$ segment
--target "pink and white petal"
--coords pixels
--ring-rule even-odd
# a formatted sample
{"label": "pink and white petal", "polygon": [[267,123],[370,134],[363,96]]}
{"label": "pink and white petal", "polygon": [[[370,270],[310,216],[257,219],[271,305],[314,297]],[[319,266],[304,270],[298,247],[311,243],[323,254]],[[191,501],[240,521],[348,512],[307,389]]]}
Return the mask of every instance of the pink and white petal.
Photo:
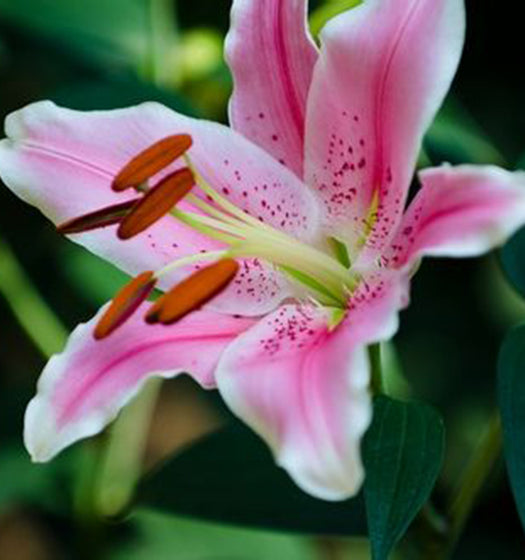
{"label": "pink and white petal", "polygon": [[214,371],[218,360],[225,347],[237,336],[253,324],[252,320],[235,318],[208,312],[195,312],[172,327],[146,325],[142,317],[148,305],[144,303],[132,318],[106,339],[96,341],[93,336],[93,329],[104,308],[88,323],[79,325],[72,333],[63,352],[50,358],[39,380],[37,393],[28,406],[25,417],[24,437],[26,446],[34,461],[40,462],[47,461],[72,443],[100,432],[139,391],[147,379],[153,376],[168,378],[188,371],[203,387],[215,387]]}
{"label": "pink and white petal", "polygon": [[525,172],[511,172],[492,166],[477,166],[465,165],[456,167],[446,166],[428,169],[420,173],[422,187],[408,208],[390,249],[385,256],[385,263],[395,267],[402,266],[426,255],[458,257],[477,256],[500,245],[519,228],[525,224]]}
{"label": "pink and white petal", "polygon": [[373,279],[367,288],[363,287],[344,321],[332,331],[328,327],[328,310],[312,306],[285,305],[241,335],[226,349],[219,362],[216,373],[219,391],[230,408],[269,444],[279,465],[285,468],[298,485],[309,494],[327,500],[341,500],[354,495],[360,488],[363,478],[363,469],[360,454],[360,441],[371,420],[371,399],[369,393],[369,364],[366,345],[390,338],[397,329],[397,310],[406,304],[403,277],[398,273],[387,278]]}
{"label": "pink and white petal", "polygon": [[303,177],[303,154],[306,101],[315,62],[317,58],[317,50],[307,28],[307,0],[234,0],[231,16],[231,28],[226,40],[225,49],[226,57],[233,74],[234,89],[229,108],[231,125],[238,131],[262,147],[299,176]]}
{"label": "pink and white petal", "polygon": [[430,124],[450,85],[459,61],[463,43],[465,22],[463,0],[368,0],[357,7],[332,19],[321,33],[321,53],[315,69],[308,101],[306,133],[306,161],[305,182],[315,187],[324,201],[325,226],[336,235],[357,244],[370,227],[371,207],[377,205],[377,217],[367,241],[367,248],[379,250],[386,245],[401,217],[424,131]]}
{"label": "pink and white petal", "polygon": [[[296,177],[256,146],[226,127],[217,124],[182,116],[158,104],[148,103],[123,110],[82,112],[61,108],[48,101],[33,104],[8,116],[6,123],[7,138],[0,143],[0,175],[9,188],[27,202],[36,206],[56,224],[111,204],[126,200],[135,194],[112,192],[110,185],[113,177],[129,159],[159,139],[175,133],[191,133],[195,142],[189,153],[196,167],[217,190],[244,209],[275,226],[307,239],[314,236],[317,228],[317,203]],[[73,236],[74,240],[133,275],[145,269],[158,269],[174,259],[201,251],[218,249],[221,245],[168,216],[140,235],[126,241],[118,240],[114,226]],[[274,308],[286,294],[279,293],[272,299],[261,297],[259,302],[249,291],[254,285],[243,284],[241,294],[223,294],[223,307],[230,312],[257,315]],[[284,284],[272,268],[265,266],[265,277],[271,286]],[[164,289],[188,273],[187,269],[163,278]]]}

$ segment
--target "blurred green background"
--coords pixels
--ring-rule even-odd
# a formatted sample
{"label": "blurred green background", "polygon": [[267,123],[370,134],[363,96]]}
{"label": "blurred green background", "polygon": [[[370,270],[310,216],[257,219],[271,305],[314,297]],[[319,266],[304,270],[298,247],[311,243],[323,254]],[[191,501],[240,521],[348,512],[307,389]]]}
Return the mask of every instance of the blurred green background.
{"label": "blurred green background", "polygon": [[[21,444],[23,412],[49,351],[61,348],[61,323],[67,330],[87,318],[125,282],[125,276],[56,234],[51,224],[5,189],[0,192],[0,559],[36,560],[68,558],[238,560],[368,558],[366,541],[303,535],[314,532],[344,533],[346,509],[329,511],[299,495],[273,466],[265,450],[230,417],[213,394],[204,395],[186,378],[163,385],[148,433],[144,434],[146,469],[176,450],[185,450],[204,435],[226,426],[242,434],[217,453],[241,455],[247,444],[254,464],[268,472],[265,488],[253,488],[246,479],[239,496],[221,487],[221,479],[243,477],[243,461],[240,457],[233,473],[218,461],[209,466],[196,452],[177,464],[169,492],[175,496],[163,513],[153,511],[156,498],[148,498],[124,521],[101,521],[101,515],[110,514],[126,489],[118,485],[119,450],[111,451],[112,433],[72,449],[48,466],[32,466]],[[230,0],[81,0],[0,0],[0,112],[2,116],[29,102],[47,97],[73,109],[117,108],[153,98],[188,114],[224,121],[232,81],[222,58],[222,41],[228,27]],[[495,364],[502,337],[509,327],[525,318],[525,304],[504,279],[497,254],[471,261],[426,260],[414,281],[411,307],[402,314],[402,326],[390,354],[393,392],[401,396],[415,396],[435,405],[444,415],[447,431],[447,456],[435,499],[453,483],[495,402]],[[525,164],[525,75],[522,62],[520,4],[509,2],[499,8],[493,3],[467,0],[469,24],[465,54],[451,95],[427,137],[421,161],[495,163],[514,169]],[[502,464],[484,493],[454,557],[458,559],[521,559],[525,544]],[[39,348],[16,319],[4,295],[21,306],[27,329],[46,332]],[[236,524],[261,524],[282,529],[281,516],[293,532],[238,528]],[[31,293],[32,284],[53,313],[51,320]],[[311,2],[312,11],[342,2]],[[195,518],[221,518],[235,523],[225,525]],[[225,512],[218,505],[232,499],[231,511]],[[325,12],[317,12],[311,23],[317,27]],[[243,518],[241,501],[253,509]]]}

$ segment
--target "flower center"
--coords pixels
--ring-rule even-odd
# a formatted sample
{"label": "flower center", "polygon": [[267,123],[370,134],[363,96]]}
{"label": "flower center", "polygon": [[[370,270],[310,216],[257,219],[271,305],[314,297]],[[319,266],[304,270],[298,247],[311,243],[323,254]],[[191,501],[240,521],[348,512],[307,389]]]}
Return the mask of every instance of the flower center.
{"label": "flower center", "polygon": [[[146,317],[147,322],[169,324],[180,319],[217,295],[232,281],[239,269],[236,260],[255,258],[267,262],[281,271],[298,288],[296,295],[298,299],[306,298],[330,309],[329,324],[334,327],[345,315],[348,300],[360,281],[360,276],[351,266],[351,261],[345,244],[333,238],[325,240],[325,249],[305,243],[251,215],[214,189],[195,168],[186,152],[192,144],[192,137],[182,134],[162,139],[136,156],[117,174],[111,186],[116,193],[132,188],[138,193],[135,199],[107,207],[73,219],[59,226],[58,230],[65,234],[78,233],[118,223],[117,236],[124,240],[139,234],[160,219],[168,215],[202,234],[223,244],[223,248],[183,257],[175,260],[156,272],[147,271],[131,281],[114,299],[100,321],[94,333],[95,338],[104,338],[124,322],[149,295],[159,278],[178,268],[207,261],[213,262],[173,288],[156,302]],[[181,157],[186,165],[166,175],[152,187],[147,183],[158,173]],[[192,210],[182,210],[176,206],[182,198],[191,205]]]}
{"label": "flower center", "polygon": [[193,205],[199,212],[184,211],[177,208],[171,209],[171,215],[188,226],[211,238],[218,240],[226,245],[225,250],[203,253],[176,260],[157,273],[157,276],[170,272],[175,268],[203,260],[215,260],[219,258],[258,258],[275,266],[287,275],[294,283],[298,284],[320,303],[332,306],[344,307],[349,294],[354,290],[359,278],[349,267],[348,255],[341,243],[333,240],[334,254],[304,243],[282,231],[275,228],[248,214],[210,186],[192,165],[188,156],[184,157],[193,174],[198,189],[205,195],[206,199],[194,193],[188,194],[185,199]]}

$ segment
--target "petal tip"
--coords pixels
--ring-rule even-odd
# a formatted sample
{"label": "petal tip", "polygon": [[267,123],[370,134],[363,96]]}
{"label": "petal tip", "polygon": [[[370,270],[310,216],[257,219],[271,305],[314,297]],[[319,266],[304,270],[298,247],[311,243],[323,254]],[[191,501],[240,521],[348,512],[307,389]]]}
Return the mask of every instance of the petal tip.
{"label": "petal tip", "polygon": [[24,422],[24,445],[33,463],[45,463],[52,459],[58,452],[56,448],[56,442],[53,441],[53,436],[57,434],[55,423],[51,411],[46,410],[45,404],[41,396],[36,396],[30,402],[26,410]]}

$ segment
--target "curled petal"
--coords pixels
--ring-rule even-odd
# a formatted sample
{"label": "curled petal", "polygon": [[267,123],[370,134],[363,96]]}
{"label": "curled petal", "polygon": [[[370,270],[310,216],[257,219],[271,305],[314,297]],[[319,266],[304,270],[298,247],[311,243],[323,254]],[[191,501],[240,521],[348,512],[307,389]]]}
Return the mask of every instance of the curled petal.
{"label": "curled petal", "polygon": [[309,34],[307,26],[307,0],[235,0],[232,9],[231,28],[226,40],[225,53],[234,78],[234,90],[230,103],[230,118],[233,128],[263,148],[301,177],[303,173],[303,153],[306,101],[314,65],[317,58],[317,50]]}
{"label": "curled petal", "polygon": [[93,331],[105,309],[87,323],[78,326],[71,335],[63,352],[51,358],[39,379],[37,393],[28,406],[25,417],[24,437],[26,446],[35,462],[46,461],[74,442],[100,432],[137,393],[150,376],[172,377],[186,371],[205,387],[214,387],[214,372],[217,361],[226,346],[240,333],[253,324],[252,320],[235,318],[208,312],[196,312],[173,327],[147,325],[142,318],[148,306],[143,304],[136,313],[109,338],[97,341],[93,337]]}
{"label": "curled petal", "polygon": [[423,135],[430,124],[450,85],[459,61],[463,43],[465,22],[463,0],[367,0],[359,6],[338,16],[329,22],[321,33],[321,54],[315,70],[308,101],[306,137],[306,182],[317,189],[324,202],[326,226],[336,235],[358,246],[366,241],[366,247],[376,253],[387,245],[401,217]]}
{"label": "curled petal", "polygon": [[410,205],[389,250],[385,256],[385,262],[391,266],[399,267],[425,255],[463,257],[480,255],[501,244],[519,228],[525,224],[525,172],[509,172],[493,166],[478,166],[466,165],[455,167],[446,165],[438,168],[429,168],[420,173],[422,187]]}
{"label": "curled petal", "polygon": [[306,492],[325,500],[340,500],[353,496],[359,489],[364,475],[360,454],[360,441],[369,424],[371,416],[371,401],[369,393],[369,366],[366,345],[391,337],[397,328],[397,310],[406,304],[403,278],[399,274],[387,278],[375,278],[356,295],[352,308],[343,322],[332,331],[328,326],[327,311],[313,306],[286,305],[265,318],[243,334],[228,347],[218,365],[216,376],[219,391],[231,409],[267,442],[279,463]]}

